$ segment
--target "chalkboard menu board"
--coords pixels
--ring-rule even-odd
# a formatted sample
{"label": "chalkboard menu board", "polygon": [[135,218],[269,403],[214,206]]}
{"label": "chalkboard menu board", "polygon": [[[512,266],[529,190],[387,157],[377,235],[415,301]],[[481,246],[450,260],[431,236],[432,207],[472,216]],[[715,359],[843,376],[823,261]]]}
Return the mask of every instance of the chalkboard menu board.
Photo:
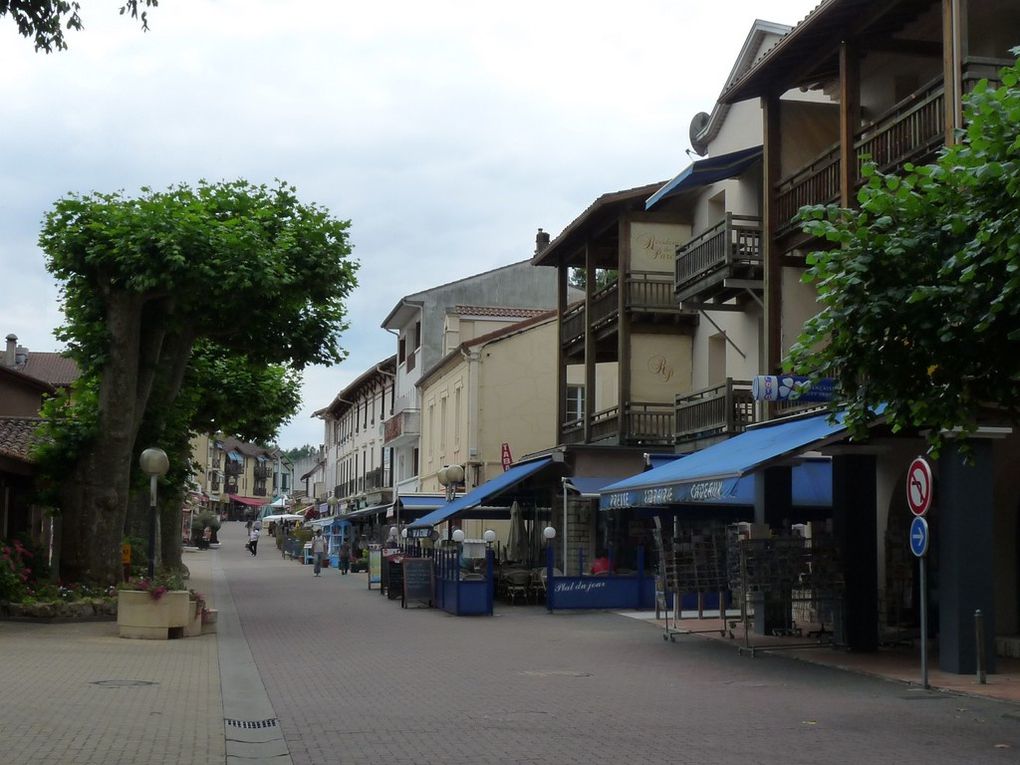
{"label": "chalkboard menu board", "polygon": [[384,564],[384,582],[387,598],[393,600],[403,597],[403,577],[402,556],[393,556],[385,559]]}
{"label": "chalkboard menu board", "polygon": [[402,604],[405,608],[409,602],[421,603],[428,606],[432,606],[433,586],[432,580],[433,564],[432,559],[424,558],[403,558],[403,599]]}

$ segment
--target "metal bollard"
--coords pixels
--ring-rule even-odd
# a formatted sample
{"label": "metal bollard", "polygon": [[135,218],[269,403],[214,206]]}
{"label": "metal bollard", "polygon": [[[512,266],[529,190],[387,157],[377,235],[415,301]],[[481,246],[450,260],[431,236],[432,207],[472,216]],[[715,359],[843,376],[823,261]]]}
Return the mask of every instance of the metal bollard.
{"label": "metal bollard", "polygon": [[984,619],[981,609],[977,609],[974,616],[975,620],[976,648],[977,674],[977,679],[979,684],[986,684],[986,664],[984,631]]}

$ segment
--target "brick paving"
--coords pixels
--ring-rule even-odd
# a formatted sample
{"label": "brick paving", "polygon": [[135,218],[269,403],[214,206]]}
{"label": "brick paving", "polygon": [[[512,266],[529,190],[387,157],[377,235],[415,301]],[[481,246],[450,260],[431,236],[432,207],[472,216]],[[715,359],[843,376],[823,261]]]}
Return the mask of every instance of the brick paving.
{"label": "brick paving", "polygon": [[[138,641],[118,639],[113,623],[39,625],[0,621],[0,763],[221,763],[228,762],[517,764],[618,762],[657,763],[1013,763],[1020,761],[1020,705],[938,692],[790,659],[789,655],[739,656],[731,641],[687,635],[663,642],[652,621],[599,612],[546,614],[541,608],[498,606],[496,617],[457,618],[429,609],[406,609],[366,588],[364,575],[340,576],[334,569],[315,579],[311,567],[283,560],[267,538],[254,560],[242,549],[242,525],[224,524],[221,550],[187,556],[196,590],[220,593],[233,634],[172,641]],[[225,706],[236,717],[246,700],[253,715],[278,717],[280,731],[255,734],[248,740],[273,742],[272,750],[236,743],[228,761],[224,735]]]}
{"label": "brick paving", "polygon": [[649,623],[604,613],[548,613],[536,607],[498,607],[496,617],[455,618],[433,609],[406,609],[366,589],[364,575],[339,576],[334,569],[315,579],[310,567],[283,560],[268,544],[257,559],[245,558],[239,537],[222,552],[242,627],[285,735],[293,763],[569,763],[616,761],[631,763],[910,763],[1016,763],[1020,757],[1020,707],[980,699],[912,690],[908,686],[773,656],[741,657],[730,643],[680,635],[676,643],[664,642]]}
{"label": "brick paving", "polygon": [[[67,765],[127,765],[225,762],[217,644],[215,635],[168,641],[119,639],[114,621],[85,623],[43,624],[0,622],[0,761],[6,765],[60,763]],[[191,561],[200,556],[187,556],[193,567],[191,587],[206,593],[210,584],[207,560]]]}

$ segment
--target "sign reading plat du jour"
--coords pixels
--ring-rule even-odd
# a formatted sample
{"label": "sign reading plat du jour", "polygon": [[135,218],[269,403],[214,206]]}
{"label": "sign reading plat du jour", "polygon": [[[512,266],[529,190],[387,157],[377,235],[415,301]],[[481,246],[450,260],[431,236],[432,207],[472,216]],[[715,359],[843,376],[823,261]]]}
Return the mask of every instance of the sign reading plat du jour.
{"label": "sign reading plat du jour", "polygon": [[650,223],[633,221],[631,225],[631,271],[673,272],[676,249],[690,240],[690,226],[677,224]]}

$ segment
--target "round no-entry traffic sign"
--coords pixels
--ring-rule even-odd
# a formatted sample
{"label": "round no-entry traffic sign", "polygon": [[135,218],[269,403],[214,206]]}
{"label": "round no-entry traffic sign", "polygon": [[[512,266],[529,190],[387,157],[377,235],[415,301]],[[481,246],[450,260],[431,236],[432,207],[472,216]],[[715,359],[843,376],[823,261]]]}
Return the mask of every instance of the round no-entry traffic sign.
{"label": "round no-entry traffic sign", "polygon": [[917,516],[923,516],[931,506],[932,498],[932,471],[928,462],[922,457],[918,457],[913,460],[908,469],[907,484],[906,488],[908,505],[912,513]]}
{"label": "round no-entry traffic sign", "polygon": [[929,544],[929,530],[927,522],[923,517],[918,516],[913,519],[910,528],[910,536],[909,540],[910,548],[914,555],[920,558],[925,555]]}

